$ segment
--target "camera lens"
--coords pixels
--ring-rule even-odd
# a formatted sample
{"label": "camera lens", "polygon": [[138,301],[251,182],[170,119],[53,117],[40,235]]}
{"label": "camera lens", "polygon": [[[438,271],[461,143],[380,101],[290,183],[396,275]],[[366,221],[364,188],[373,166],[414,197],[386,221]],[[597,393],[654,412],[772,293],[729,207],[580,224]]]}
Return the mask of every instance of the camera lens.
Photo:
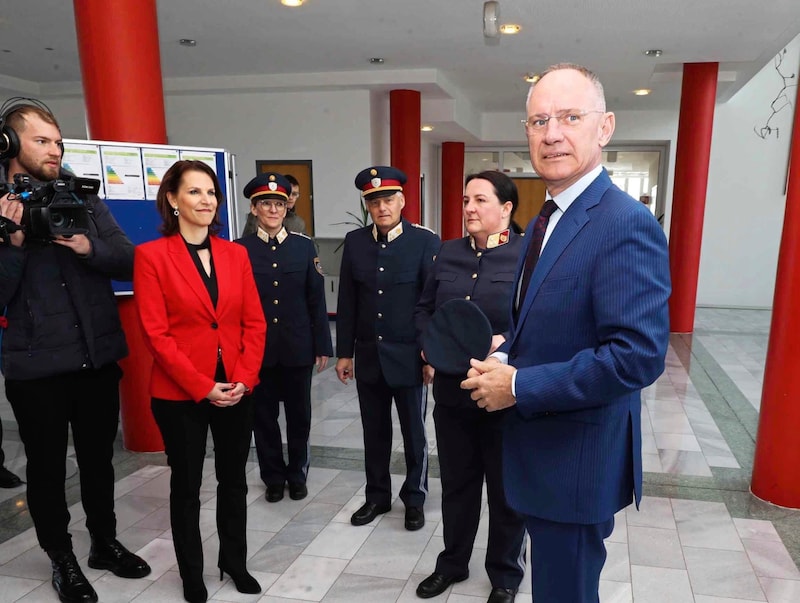
{"label": "camera lens", "polygon": [[65,215],[59,212],[51,211],[50,214],[50,222],[52,227],[58,228],[62,228],[66,226],[68,221]]}

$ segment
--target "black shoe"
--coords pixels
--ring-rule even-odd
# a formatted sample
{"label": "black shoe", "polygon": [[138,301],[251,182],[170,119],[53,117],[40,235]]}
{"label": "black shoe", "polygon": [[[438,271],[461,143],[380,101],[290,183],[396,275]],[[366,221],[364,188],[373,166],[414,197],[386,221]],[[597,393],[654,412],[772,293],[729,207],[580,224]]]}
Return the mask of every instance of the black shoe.
{"label": "black shoe", "polygon": [[96,569],[108,570],[117,576],[125,578],[141,578],[151,573],[151,568],[142,558],[126,549],[119,541],[113,538],[92,538],[92,542],[88,562],[89,567]]}
{"label": "black shoe", "polygon": [[6,489],[19,487],[24,483],[19,477],[3,466],[0,466],[0,488],[6,488]]}
{"label": "black shoe", "polygon": [[431,598],[439,595],[454,583],[461,582],[468,578],[468,574],[461,576],[450,576],[434,572],[419,584],[416,590],[417,596],[421,598]]}
{"label": "black shoe", "polygon": [[302,500],[308,495],[308,491],[305,483],[293,482],[289,482],[288,486],[289,490],[289,495],[292,500]]}
{"label": "black shoe", "polygon": [[407,507],[405,513],[405,529],[409,531],[415,531],[421,529],[425,524],[425,519],[422,507]]}
{"label": "black shoe", "polygon": [[497,587],[493,588],[487,601],[487,603],[514,603],[515,597],[518,589],[510,589]]}
{"label": "black shoe", "polygon": [[73,553],[69,552],[55,552],[47,553],[50,557],[53,571],[52,578],[52,584],[60,600],[64,603],[96,603],[99,597],[83,573]]}
{"label": "black shoe", "polygon": [[257,594],[261,593],[261,587],[257,580],[243,568],[233,572],[226,568],[220,567],[220,580],[222,580],[225,572],[229,574],[236,587],[239,592],[247,594]]}
{"label": "black shoe", "polygon": [[391,505],[381,506],[367,501],[363,506],[358,509],[351,517],[351,524],[355,526],[359,526],[368,524],[374,520],[379,514],[383,514],[387,512],[391,509]]}
{"label": "black shoe", "polygon": [[279,484],[268,484],[266,493],[265,498],[268,502],[272,503],[280,501],[284,498],[284,482]]}
{"label": "black shoe", "polygon": [[183,583],[184,599],[189,603],[205,603],[208,598],[208,593],[201,574],[199,578],[191,580],[184,580]]}

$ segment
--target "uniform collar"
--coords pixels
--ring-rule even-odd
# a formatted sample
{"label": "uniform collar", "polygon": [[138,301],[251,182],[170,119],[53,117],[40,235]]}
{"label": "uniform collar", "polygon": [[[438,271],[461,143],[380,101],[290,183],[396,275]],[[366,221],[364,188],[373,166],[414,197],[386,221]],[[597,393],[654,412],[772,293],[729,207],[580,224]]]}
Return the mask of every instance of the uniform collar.
{"label": "uniform collar", "polygon": [[[488,236],[487,239],[486,249],[492,249],[507,244],[510,239],[510,229],[506,229]],[[469,241],[470,239],[470,244],[473,250],[478,250],[474,239],[470,234]]]}
{"label": "uniform collar", "polygon": [[[391,242],[395,239],[399,237],[403,232],[403,221],[401,220],[396,227],[392,228],[386,235],[386,241]],[[380,233],[378,230],[376,225],[373,225],[372,232],[373,237],[377,243],[378,239],[379,241]]]}
{"label": "uniform collar", "polygon": [[264,231],[259,225],[257,232],[257,237],[266,243],[277,241],[278,244],[280,244],[289,236],[288,233],[283,226],[276,236],[271,239],[266,231]]}

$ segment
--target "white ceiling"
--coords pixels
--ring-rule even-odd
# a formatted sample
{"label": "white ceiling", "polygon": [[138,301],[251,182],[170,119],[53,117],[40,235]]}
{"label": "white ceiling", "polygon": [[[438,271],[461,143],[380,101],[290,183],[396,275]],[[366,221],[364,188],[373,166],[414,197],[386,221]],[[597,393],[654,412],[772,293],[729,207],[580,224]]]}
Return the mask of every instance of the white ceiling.
{"label": "white ceiling", "polygon": [[[584,64],[596,71],[604,82],[610,109],[678,109],[682,63],[714,61],[720,63],[719,101],[725,102],[800,32],[800,5],[797,0],[500,0],[501,21],[521,24],[522,32],[488,45],[482,34],[483,0],[307,0],[303,7],[292,9],[280,5],[279,0],[157,0],[162,68],[167,93],[195,93],[207,90],[272,90],[358,88],[383,90],[400,87],[422,90],[424,102],[433,99],[455,99],[462,113],[523,111],[528,86],[521,77],[561,60]],[[0,0],[0,94],[51,97],[80,94],[80,74],[72,2],[65,0]],[[653,60],[642,53],[647,48],[663,49],[663,55]],[[635,97],[631,90],[650,87],[654,92],[649,97]],[[179,38],[196,39],[196,48],[180,47]],[[384,57],[384,65],[369,65],[369,57]]]}

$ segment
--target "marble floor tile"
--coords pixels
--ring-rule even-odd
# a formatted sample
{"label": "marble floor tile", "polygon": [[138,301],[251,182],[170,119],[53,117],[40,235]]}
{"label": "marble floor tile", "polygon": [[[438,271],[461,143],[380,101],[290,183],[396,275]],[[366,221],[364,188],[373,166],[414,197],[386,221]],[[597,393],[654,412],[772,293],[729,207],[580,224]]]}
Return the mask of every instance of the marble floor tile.
{"label": "marble floor tile", "polygon": [[759,601],[767,601],[756,575],[749,561],[746,553],[740,551],[703,549],[684,545],[683,550],[691,585],[694,593],[722,597],[736,597]]}
{"label": "marble floor tile", "polygon": [[782,542],[776,542],[768,540],[742,539],[746,551],[757,576],[769,578],[777,578],[793,580],[800,580],[800,572],[789,555]]}
{"label": "marble floor tile", "polygon": [[400,595],[405,585],[405,581],[342,573],[323,598],[323,603],[371,603],[385,601],[395,601]]}
{"label": "marble floor tile", "polygon": [[771,578],[760,578],[761,585],[767,597],[768,603],[797,603],[800,599],[800,581]]}
{"label": "marble floor tile", "polygon": [[672,505],[678,532],[683,547],[693,547],[711,549],[722,549],[734,551],[745,551],[735,526],[724,504],[700,501],[673,500]]}
{"label": "marble floor tile", "polygon": [[268,595],[288,598],[301,599],[309,601],[321,601],[331,587],[339,577],[347,565],[347,560],[301,555],[289,566],[267,591]]}
{"label": "marble floor tile", "polygon": [[689,581],[688,574],[685,570],[649,567],[633,565],[631,567],[633,601],[637,603],[695,603]]}
{"label": "marble floor tile", "polygon": [[628,545],[631,565],[681,569],[686,569],[680,541],[677,530],[636,526],[628,526]]}
{"label": "marble floor tile", "polygon": [[304,554],[349,560],[353,558],[373,531],[365,525],[358,528],[348,524],[332,522],[323,529],[306,548]]}

